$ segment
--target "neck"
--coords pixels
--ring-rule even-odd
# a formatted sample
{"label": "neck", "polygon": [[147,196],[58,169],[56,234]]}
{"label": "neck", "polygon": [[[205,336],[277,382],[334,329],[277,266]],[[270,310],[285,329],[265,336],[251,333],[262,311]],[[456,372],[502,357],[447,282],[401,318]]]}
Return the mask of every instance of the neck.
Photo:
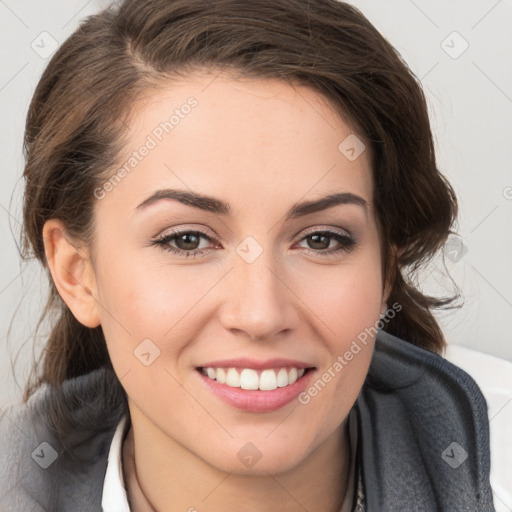
{"label": "neck", "polygon": [[346,420],[311,454],[297,467],[283,473],[252,476],[227,473],[211,466],[178,444],[163,440],[159,443],[162,432],[154,426],[155,432],[148,432],[149,422],[139,431],[131,426],[124,442],[122,452],[123,468],[131,512],[189,511],[206,510],[213,512],[223,512],[227,510],[236,510],[240,512],[290,512],[300,510],[314,510],[320,512],[339,512],[346,492],[350,466],[350,445]]}

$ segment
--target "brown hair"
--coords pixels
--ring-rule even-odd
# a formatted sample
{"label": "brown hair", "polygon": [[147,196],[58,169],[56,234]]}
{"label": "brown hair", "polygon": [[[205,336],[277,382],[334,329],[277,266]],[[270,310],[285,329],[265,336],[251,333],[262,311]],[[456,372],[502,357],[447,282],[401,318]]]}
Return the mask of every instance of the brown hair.
{"label": "brown hair", "polygon": [[[28,111],[25,138],[24,256],[35,255],[48,270],[42,237],[43,224],[50,218],[62,219],[71,237],[89,244],[93,236],[94,191],[119,161],[131,106],[144,90],[174,76],[184,76],[194,70],[226,70],[244,76],[279,79],[311,88],[328,98],[341,115],[350,120],[370,146],[373,161],[374,201],[380,225],[383,254],[383,274],[393,282],[389,303],[399,302],[403,309],[383,327],[388,332],[431,351],[440,352],[446,343],[431,309],[448,305],[454,298],[438,299],[423,294],[414,286],[411,276],[442,247],[456,218],[457,206],[454,191],[437,168],[425,97],[420,84],[397,52],[356,8],[335,0],[209,0],[127,0],[115,9],[108,9],[83,21],[53,56],[38,85]],[[46,346],[40,374],[34,367],[35,384],[26,384],[25,399],[44,381],[57,387],[65,380],[104,367],[112,369],[101,327],[88,328],[80,324],[60,298],[49,273],[51,292],[42,319],[51,311],[58,313]],[[399,249],[396,255],[391,249],[393,244]]]}

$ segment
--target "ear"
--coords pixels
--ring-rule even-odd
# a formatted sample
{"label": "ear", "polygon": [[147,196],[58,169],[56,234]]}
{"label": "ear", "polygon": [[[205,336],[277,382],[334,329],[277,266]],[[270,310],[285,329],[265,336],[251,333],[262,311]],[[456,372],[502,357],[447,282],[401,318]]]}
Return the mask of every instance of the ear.
{"label": "ear", "polygon": [[99,308],[99,303],[97,299],[97,293],[96,280],[89,252],[86,247],[79,247],[70,240],[62,222],[57,219],[49,219],[43,227],[43,238],[46,257],[52,277],[59,294],[77,320],[86,327],[94,328],[100,325]]}

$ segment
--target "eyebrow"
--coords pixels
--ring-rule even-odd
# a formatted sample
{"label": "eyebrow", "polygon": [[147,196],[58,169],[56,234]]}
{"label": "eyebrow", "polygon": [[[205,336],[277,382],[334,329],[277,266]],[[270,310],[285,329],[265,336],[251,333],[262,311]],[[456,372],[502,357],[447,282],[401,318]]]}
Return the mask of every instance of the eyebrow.
{"label": "eyebrow", "polygon": [[[200,209],[209,212],[231,217],[232,211],[231,206],[227,203],[216,198],[194,192],[172,189],[161,189],[154,193],[137,206],[136,210],[141,211],[150,205],[162,200],[176,200],[185,205]],[[350,204],[360,206],[366,211],[368,202],[360,196],[347,192],[342,192],[333,194],[314,200],[299,202],[292,206],[286,215],[285,220],[289,220],[294,219],[315,213],[339,205],[343,205]]]}

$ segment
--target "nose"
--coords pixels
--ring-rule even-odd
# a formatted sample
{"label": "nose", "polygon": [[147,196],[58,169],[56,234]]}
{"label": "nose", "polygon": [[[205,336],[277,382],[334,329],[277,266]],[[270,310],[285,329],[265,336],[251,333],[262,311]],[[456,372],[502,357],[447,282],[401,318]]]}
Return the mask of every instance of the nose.
{"label": "nose", "polygon": [[241,331],[254,340],[264,340],[274,338],[282,332],[296,328],[299,321],[298,305],[300,301],[293,292],[293,287],[282,268],[278,268],[269,250],[264,252],[254,261],[249,263],[236,254],[234,261],[234,267],[229,274],[225,288],[226,298],[221,309],[221,322],[226,329],[233,331]]}

